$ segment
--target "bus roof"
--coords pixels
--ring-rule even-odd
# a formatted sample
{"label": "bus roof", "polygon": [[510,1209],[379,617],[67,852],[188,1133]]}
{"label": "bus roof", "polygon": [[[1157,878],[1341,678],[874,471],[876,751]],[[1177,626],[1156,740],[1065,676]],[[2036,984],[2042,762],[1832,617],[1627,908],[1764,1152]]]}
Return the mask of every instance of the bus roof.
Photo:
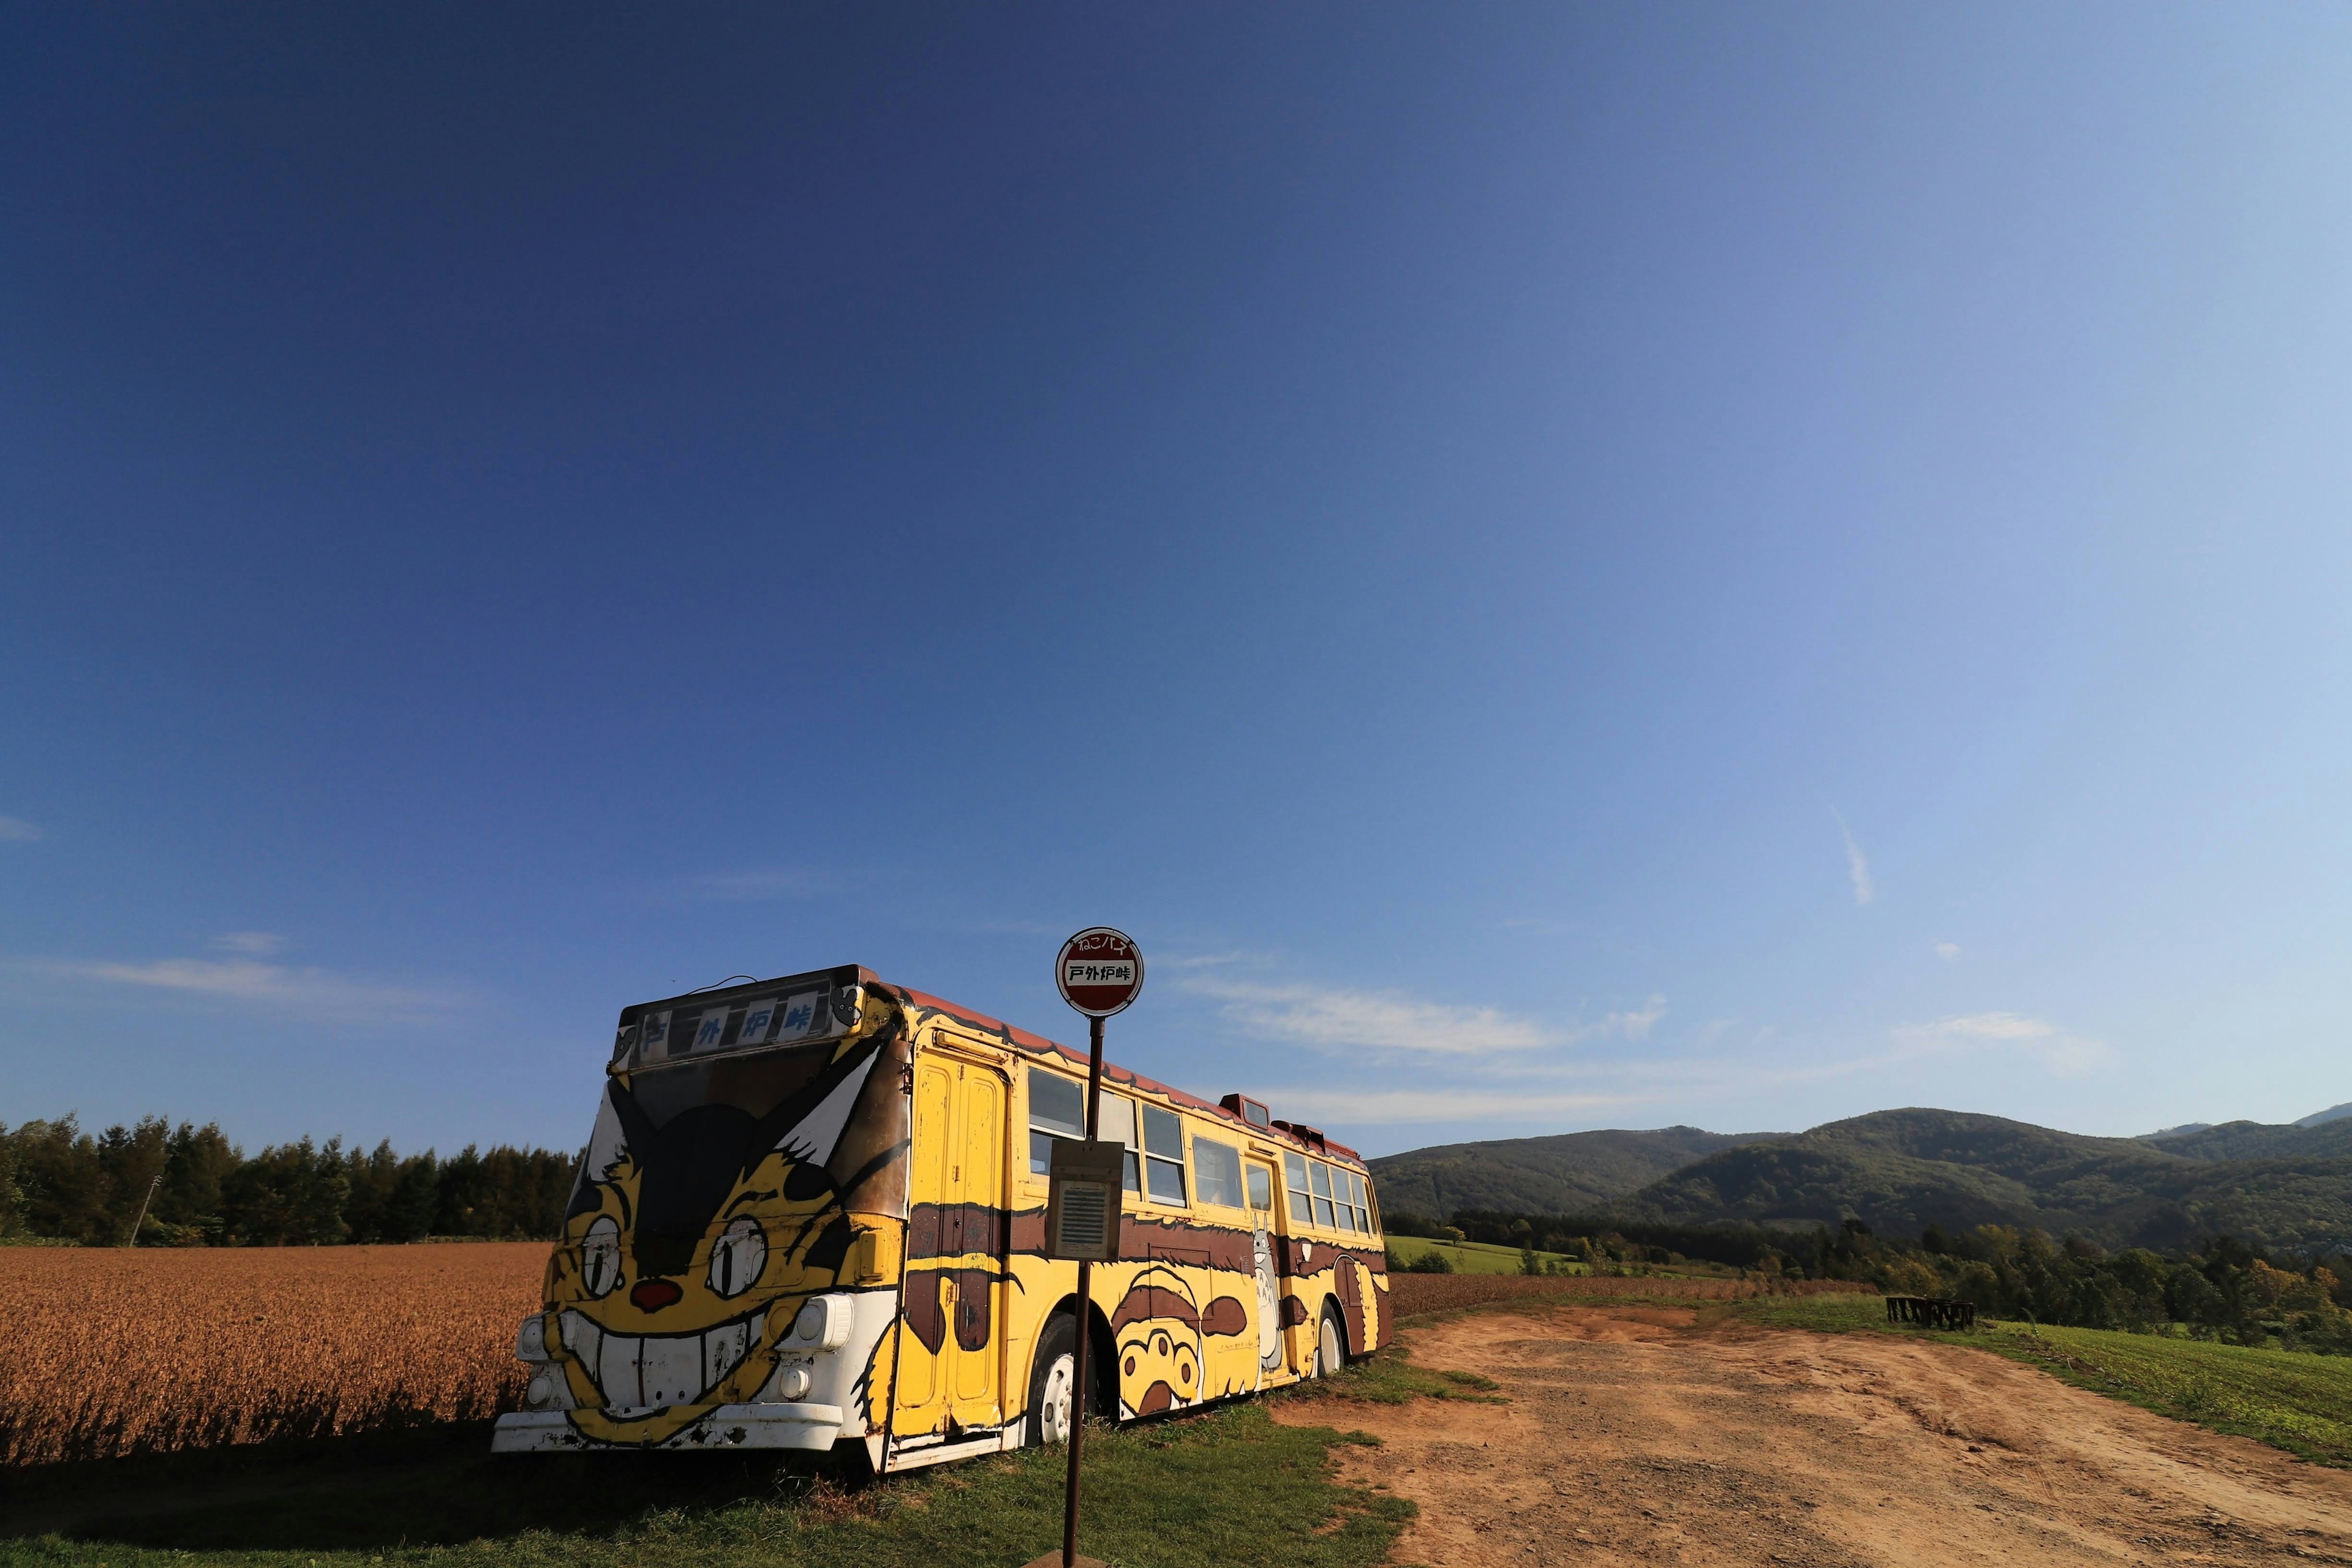
{"label": "bus roof", "polygon": [[[974,1032],[993,1037],[1008,1047],[1029,1056],[1057,1058],[1061,1064],[1083,1071],[1087,1066],[1087,1054],[940,997],[886,981],[864,966],[844,965],[787,976],[719,985],[673,997],[630,1005],[621,1010],[614,1068],[630,1050],[637,1021],[674,1009],[725,1003],[785,987],[807,987],[821,1015],[827,987],[867,986],[906,1005],[934,1013]],[[1106,1060],[1104,1080],[1160,1097],[1201,1114],[1232,1121],[1251,1134],[1290,1143],[1308,1152],[1342,1159],[1368,1170],[1358,1152],[1327,1138],[1317,1130],[1282,1121],[1264,1127],[1241,1116],[1233,1109],[1148,1079]]]}
{"label": "bus roof", "polygon": [[[936,996],[886,981],[861,967],[859,973],[865,983],[877,986],[904,1004],[942,1014],[960,1025],[998,1037],[1012,1047],[1032,1056],[1055,1057],[1082,1072],[1088,1067],[1088,1053]],[[1197,1112],[1232,1121],[1253,1135],[1292,1143],[1306,1152],[1338,1156],[1368,1170],[1357,1151],[1324,1137],[1313,1142],[1280,1123],[1271,1130],[1247,1122],[1226,1107],[1121,1068],[1105,1058],[1104,1080],[1163,1097]]]}

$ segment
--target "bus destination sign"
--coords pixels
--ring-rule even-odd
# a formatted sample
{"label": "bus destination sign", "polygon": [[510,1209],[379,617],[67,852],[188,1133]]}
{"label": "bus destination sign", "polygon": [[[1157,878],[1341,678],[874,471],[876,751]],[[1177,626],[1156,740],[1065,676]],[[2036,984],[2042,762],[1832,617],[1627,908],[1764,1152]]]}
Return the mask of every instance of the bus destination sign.
{"label": "bus destination sign", "polygon": [[1107,1017],[1126,1009],[1139,995],[1144,978],[1144,962],[1131,939],[1114,928],[1099,927],[1087,929],[1069,939],[1063,946],[1056,962],[1056,984],[1064,999],[1075,1009],[1091,1017]]}

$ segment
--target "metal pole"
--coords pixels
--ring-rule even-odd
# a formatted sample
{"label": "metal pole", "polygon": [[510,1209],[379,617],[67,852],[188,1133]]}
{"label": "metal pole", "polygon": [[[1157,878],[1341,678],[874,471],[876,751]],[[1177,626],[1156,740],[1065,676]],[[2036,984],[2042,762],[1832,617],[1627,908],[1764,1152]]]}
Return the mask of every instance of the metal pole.
{"label": "metal pole", "polygon": [[[1066,1491],[1066,1512],[1062,1555],[1063,1568],[1076,1568],[1081,1448],[1087,1399],[1087,1355],[1090,1324],[1091,1261],[1080,1260],[1078,1276],[1076,1342],[1074,1355],[1074,1381]],[[1090,1058],[1085,1133],[1090,1142],[1097,1139],[1103,1058],[1104,1020],[1101,1016],[1089,1016]]]}
{"label": "metal pole", "polygon": [[159,1172],[152,1180],[144,1198],[138,1216],[134,1221],[127,1245],[136,1247],[138,1232],[143,1224],[144,1215],[162,1180],[163,1173]]}

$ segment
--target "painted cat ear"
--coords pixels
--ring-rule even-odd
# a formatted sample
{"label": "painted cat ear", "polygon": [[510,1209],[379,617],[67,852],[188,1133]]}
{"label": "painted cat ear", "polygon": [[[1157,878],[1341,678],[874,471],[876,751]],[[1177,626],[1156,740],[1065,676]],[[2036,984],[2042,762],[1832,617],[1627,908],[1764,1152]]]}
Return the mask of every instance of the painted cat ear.
{"label": "painted cat ear", "polygon": [[621,1122],[624,1146],[641,1161],[651,1152],[658,1132],[651,1119],[623,1083],[616,1079],[610,1083],[608,1097]]}
{"label": "painted cat ear", "polygon": [[823,1164],[829,1160],[878,1051],[871,1039],[837,1060],[802,1089],[759,1121],[746,1146],[744,1169],[746,1173],[771,1152],[783,1147],[803,1162]]}

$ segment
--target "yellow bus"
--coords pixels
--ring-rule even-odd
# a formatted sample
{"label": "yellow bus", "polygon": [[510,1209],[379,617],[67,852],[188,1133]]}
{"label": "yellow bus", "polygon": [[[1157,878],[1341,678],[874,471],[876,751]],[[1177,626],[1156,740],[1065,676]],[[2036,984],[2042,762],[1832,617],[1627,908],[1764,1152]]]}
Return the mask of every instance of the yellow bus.
{"label": "yellow bus", "polygon": [[[1042,1257],[1051,1140],[1083,1137],[1085,1055],[850,965],[624,1008],[601,1101],[536,1313],[522,1322],[515,1353],[531,1368],[522,1410],[499,1419],[492,1445],[499,1453],[604,1448],[856,1449],[881,1474],[1066,1437],[1079,1405],[1106,1419],[1137,1420],[1312,1378],[1387,1342],[1391,1334],[1379,1210],[1364,1163],[1351,1151],[1237,1094],[1215,1104],[1105,1064],[1099,1136],[1127,1147],[1120,1260],[1093,1268],[1091,1300],[1076,1302],[1076,1265]],[[1088,1390],[1073,1386],[1077,1333],[1088,1333]]]}

